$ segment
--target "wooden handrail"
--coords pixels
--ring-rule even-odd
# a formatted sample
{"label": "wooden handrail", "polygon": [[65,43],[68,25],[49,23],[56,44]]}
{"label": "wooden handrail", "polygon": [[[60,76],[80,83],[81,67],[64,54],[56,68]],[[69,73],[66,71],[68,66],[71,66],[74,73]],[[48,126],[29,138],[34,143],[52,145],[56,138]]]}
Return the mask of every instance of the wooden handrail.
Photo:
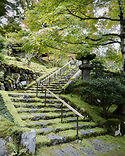
{"label": "wooden handrail", "polygon": [[82,115],[68,104],[63,100],[58,97],[57,95],[52,92],[47,88],[43,85],[42,86],[42,87],[55,97],[57,100],[58,98],[58,102],[59,101],[67,107],[73,112],[75,113],[73,114],[75,114],[83,119],[86,118]]}

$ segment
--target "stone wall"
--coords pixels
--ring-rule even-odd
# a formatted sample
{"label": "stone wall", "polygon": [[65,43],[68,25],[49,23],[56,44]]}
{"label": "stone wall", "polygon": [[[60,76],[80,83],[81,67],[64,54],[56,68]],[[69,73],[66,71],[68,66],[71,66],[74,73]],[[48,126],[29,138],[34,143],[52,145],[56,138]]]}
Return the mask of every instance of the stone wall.
{"label": "stone wall", "polygon": [[36,79],[40,76],[42,75],[39,73],[34,73],[30,70],[26,69],[20,67],[20,68],[15,65],[9,65],[0,61],[0,90],[12,91],[13,90],[18,90],[22,89],[32,81]]}

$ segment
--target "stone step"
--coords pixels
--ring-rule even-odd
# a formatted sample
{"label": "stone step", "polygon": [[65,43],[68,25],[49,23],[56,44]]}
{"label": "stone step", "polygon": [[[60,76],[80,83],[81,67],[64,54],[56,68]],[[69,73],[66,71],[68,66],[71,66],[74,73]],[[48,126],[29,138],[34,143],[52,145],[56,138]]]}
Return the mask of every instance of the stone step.
{"label": "stone step", "polygon": [[[43,121],[30,122],[25,125],[31,129],[34,129],[37,133],[38,134],[46,135],[53,132],[55,133],[59,133],[59,132],[63,131],[63,132],[67,130],[71,130],[76,129],[76,124],[74,121],[72,124],[60,123],[60,121],[56,121],[56,119],[52,124],[52,122],[48,120],[49,121],[45,121],[41,120]],[[78,128],[82,130],[83,130],[84,127],[84,130],[88,128],[93,128],[97,126],[94,122],[79,122]]]}
{"label": "stone step", "polygon": [[[52,104],[48,103],[46,103],[46,106],[44,102],[42,103],[36,102],[38,103],[23,103],[15,102],[14,105],[16,108],[20,108],[18,107],[23,108],[31,108],[29,107],[38,108],[60,108],[61,106],[61,104],[55,104],[57,103],[54,104],[50,103]],[[63,105],[63,109],[68,107],[64,106]]]}
{"label": "stone step", "polygon": [[[65,123],[61,123],[55,124],[57,123],[50,125],[49,125],[43,128],[42,127],[37,129],[35,129],[37,133],[37,134],[41,134],[44,135],[48,134],[52,132],[57,133],[63,131],[63,132],[67,130],[72,130],[77,128],[77,126],[76,122],[74,122],[70,124]],[[93,122],[88,123],[90,122],[79,122],[78,127],[79,131],[81,129],[82,131],[84,127],[84,130],[88,128],[93,128],[97,126],[98,125]],[[46,130],[49,129],[49,131],[45,133],[45,129]]]}
{"label": "stone step", "polygon": [[38,98],[11,98],[11,101],[14,102],[21,102],[25,103],[26,101],[26,103],[28,102],[32,103],[30,102],[34,103],[41,102],[41,103],[45,100]]}
{"label": "stone step", "polygon": [[[25,126],[29,128],[38,128],[34,130],[38,130],[42,128],[51,128],[55,129],[55,133],[58,133],[56,132],[72,129],[76,129],[77,123],[75,122],[69,123],[65,122],[61,123],[61,119],[59,118],[51,120],[42,120],[36,121],[26,120],[25,122]],[[87,122],[84,121],[84,122],[81,120],[79,120],[79,128],[91,128],[97,126],[94,122],[89,122],[85,121]],[[37,132],[41,133],[43,132],[39,131]]]}
{"label": "stone step", "polygon": [[[41,98],[43,99],[37,98],[11,98],[11,101],[16,102],[20,102],[25,103],[30,102],[31,103],[35,103],[39,102],[44,103],[45,101],[45,99]],[[47,96],[46,98],[46,103],[52,103],[50,104],[58,103],[62,103],[56,99],[47,99]]]}
{"label": "stone step", "polygon": [[[59,94],[61,91],[61,89],[55,89],[51,88],[50,90],[48,87],[49,90],[56,94]],[[30,90],[25,91],[28,93],[36,93],[37,95],[37,91],[34,89],[32,89]],[[45,90],[38,90],[38,95],[42,93],[43,94],[45,94]]]}
{"label": "stone step", "polygon": [[[36,93],[30,93],[32,94],[26,93],[12,93],[7,95],[11,97],[22,98],[36,98]],[[50,94],[47,93],[46,96],[48,99],[55,99],[55,97]],[[45,94],[39,94],[39,98],[44,98],[45,96]]]}
{"label": "stone step", "polygon": [[[20,113],[28,113],[26,112],[33,113],[40,113],[45,112],[43,113],[54,112],[61,112],[61,108],[44,108],[46,107],[42,108],[35,108],[31,107],[29,108],[25,108],[21,107],[23,108],[17,108],[17,112]],[[64,111],[62,112],[70,112],[72,111],[67,108],[66,108],[62,110]]]}
{"label": "stone step", "polygon": [[56,89],[60,90],[60,87],[57,85],[50,86],[52,85],[46,85],[46,88],[56,90]]}
{"label": "stone step", "polygon": [[[36,84],[24,92],[23,91],[19,93],[10,93],[9,95],[14,103],[13,103],[16,109],[24,123],[26,128],[30,130],[32,129],[36,130],[37,134],[37,146],[42,145],[54,145],[58,144],[72,141],[76,139],[76,135],[77,121],[76,115],[66,107],[64,105],[63,108],[63,113],[62,124],[61,121],[61,104],[57,99],[47,92],[46,93],[46,104],[45,101],[45,90],[42,89],[42,86],[38,86],[38,97],[36,97],[37,86]],[[78,122],[79,136],[80,139],[86,137],[88,137],[102,134],[106,131],[105,130],[95,126],[98,126],[87,117],[86,116],[83,120],[79,118]],[[71,73],[65,72],[66,74],[59,76],[58,77],[54,82],[51,78],[51,80],[50,84],[45,84],[45,85],[48,89],[58,95],[61,91],[61,87],[65,85],[75,72],[75,70]]]}
{"label": "stone step", "polygon": [[[36,91],[34,90],[27,90],[26,93],[31,93],[34,94],[32,93],[36,94]],[[43,94],[45,94],[45,91],[38,91],[38,95]],[[59,91],[54,91],[55,94],[59,94],[61,92]]]}
{"label": "stone step", "polygon": [[[52,84],[49,85],[48,83],[47,85],[43,85],[48,88],[59,89],[59,86],[57,85],[53,85],[55,84],[51,85]],[[38,87],[38,90],[44,90],[42,88],[44,87],[40,86],[36,87],[38,86],[32,86],[32,88],[30,89],[37,90]]]}
{"label": "stone step", "polygon": [[[38,112],[36,116],[35,114],[33,117],[35,116],[35,118],[31,118],[31,115],[30,117],[30,118],[29,118],[25,116],[24,117],[25,114],[22,115],[24,116],[22,116],[25,121],[25,123],[29,125],[28,123],[32,124],[30,123],[32,122],[40,122],[44,120],[45,121],[49,121],[53,123],[54,124],[60,123],[61,121],[61,117],[60,116],[55,118],[50,119],[52,118],[46,118],[46,114],[44,113],[43,112],[41,116],[38,115]],[[72,116],[72,117],[69,116],[65,117],[67,116],[63,117],[62,123],[64,124],[65,123],[70,123],[68,124],[76,123],[76,117]],[[79,118],[78,121],[83,123],[84,122],[88,123],[89,125],[89,122],[93,122],[91,121],[90,120],[88,117],[86,117],[83,119]],[[70,122],[72,121],[68,119],[72,119],[73,122]]]}
{"label": "stone step", "polygon": [[25,126],[32,129],[37,128],[37,127],[42,128],[46,127],[50,125],[50,126],[54,123],[50,120],[42,120],[38,121],[34,121],[33,123],[33,121],[26,123],[25,122]]}
{"label": "stone step", "polygon": [[[36,113],[38,114],[34,113],[20,113],[20,118],[21,116],[22,120],[28,120],[37,121],[41,119],[48,120],[50,119],[61,118],[61,113],[51,112],[52,113],[48,112],[50,113]],[[72,112],[70,113],[63,113],[63,118],[68,117],[73,117],[76,115],[72,113]]]}
{"label": "stone step", "polygon": [[[49,124],[50,122],[52,126],[53,124],[53,128],[59,128],[58,124],[59,124],[61,128],[63,125],[63,128],[66,124],[70,125],[74,124],[72,123],[76,124],[76,121],[75,121],[71,123],[67,122],[69,117],[67,117],[63,118],[63,123],[61,123],[61,118],[59,118],[61,117],[57,118],[51,120],[51,119],[46,120],[44,115],[43,114],[43,119],[39,119],[39,118],[35,121],[28,119],[25,120],[25,126],[32,127],[36,127],[37,126],[38,128],[39,124],[37,123],[43,123],[43,121],[49,121]],[[83,124],[81,123],[87,123],[85,124],[89,125],[89,121],[87,117],[86,119],[82,120],[84,119],[79,119],[79,121],[78,119],[79,123]],[[45,127],[47,125],[41,124]],[[38,124],[35,124],[36,123]]]}
{"label": "stone step", "polygon": [[66,83],[67,83],[67,82],[69,79],[65,80],[66,81],[62,80],[59,80],[53,81],[49,83],[44,84],[45,86],[48,85],[53,86],[57,84],[60,86]]}
{"label": "stone step", "polygon": [[[48,89],[55,94],[60,94],[61,93],[61,89],[57,90],[56,90]],[[43,90],[42,93],[45,94],[45,90]]]}
{"label": "stone step", "polygon": [[23,93],[10,93],[12,94],[8,94],[8,96],[13,97],[17,97],[20,98],[18,97],[25,98],[35,98],[37,96],[35,94],[31,94]]}
{"label": "stone step", "polygon": [[[30,89],[26,90],[26,93],[36,94],[36,91],[34,90],[28,90]],[[43,94],[43,92],[41,91],[37,92],[40,94]]]}
{"label": "stone step", "polygon": [[[61,144],[69,142],[76,140],[77,140],[77,134],[76,130],[65,130],[67,131],[62,131],[58,133],[54,134],[56,133],[51,133],[47,135],[37,135],[36,142],[37,146],[39,146],[42,145],[40,146],[48,145],[46,146]],[[102,128],[96,127],[83,130],[85,129],[80,129],[79,134],[79,139],[86,138],[94,136],[102,135],[106,133],[106,130]]]}
{"label": "stone step", "polygon": [[[60,89],[58,88],[51,88],[48,90],[53,91],[60,91]],[[28,90],[36,91],[37,93],[37,88],[29,88]],[[38,89],[38,91],[43,92],[45,92],[45,89]]]}

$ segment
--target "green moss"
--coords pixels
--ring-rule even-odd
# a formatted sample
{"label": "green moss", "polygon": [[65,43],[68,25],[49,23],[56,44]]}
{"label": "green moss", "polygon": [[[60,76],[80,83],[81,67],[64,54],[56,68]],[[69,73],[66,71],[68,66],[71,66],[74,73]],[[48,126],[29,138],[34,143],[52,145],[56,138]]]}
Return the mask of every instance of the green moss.
{"label": "green moss", "polygon": [[1,93],[0,96],[0,115],[1,115],[7,119],[12,122],[14,122],[14,120],[12,116],[8,110],[5,104],[4,103]]}
{"label": "green moss", "polygon": [[[92,131],[95,133],[91,133],[84,135],[86,134],[83,134],[79,133],[79,138],[81,139],[85,137],[93,136],[100,135],[106,133],[106,130],[102,128],[96,127],[97,128],[92,128]],[[76,130],[67,130],[65,131],[59,132],[58,134],[62,136],[68,136],[68,140],[67,141],[71,140],[76,139],[76,133],[77,135]]]}
{"label": "green moss", "polygon": [[8,80],[9,83],[12,84],[12,80]]}
{"label": "green moss", "polygon": [[65,90],[69,85],[68,84],[64,86],[63,89]]}
{"label": "green moss", "polygon": [[48,137],[48,136],[37,135],[36,142],[37,145],[40,145],[38,144],[43,145],[50,145],[51,142],[50,141]]}
{"label": "green moss", "polygon": [[[27,130],[25,129],[23,129],[14,125],[14,123],[13,123],[1,116],[0,117],[0,137],[5,138],[8,136],[9,136],[13,139],[12,140],[11,142],[7,142],[6,145],[7,148],[9,153],[7,154],[12,155],[18,155],[18,152],[20,153],[19,154],[23,153],[22,154],[25,155],[24,153],[26,153],[26,150],[24,150],[24,147],[20,149],[19,148],[20,145],[20,137],[23,132]],[[18,149],[20,150],[18,151],[18,150]]]}
{"label": "green moss", "polygon": [[[15,103],[17,101],[17,102],[23,102],[24,101],[25,102],[26,101],[26,102],[32,102],[32,101],[37,103],[37,102],[43,103],[44,102],[44,99],[41,99],[36,97],[35,98],[32,98],[30,100],[29,99],[27,100],[27,99],[24,98],[24,99],[22,99],[18,97],[14,97]],[[13,98],[12,98],[13,99]],[[29,101],[28,100],[29,100]]]}
{"label": "green moss", "polygon": [[44,71],[48,70],[45,66],[38,63],[31,62],[29,67],[26,63],[25,65],[25,59],[21,58],[23,59],[20,58],[21,61],[17,61],[15,57],[5,56],[6,60],[10,60],[5,62],[8,63],[6,64],[13,65],[15,67],[17,67],[25,69],[32,70],[34,72],[46,72]]}
{"label": "green moss", "polygon": [[[45,117],[48,119],[50,119],[60,117],[60,113],[48,112],[50,113],[46,113]],[[27,113],[23,112],[25,113],[20,113],[20,117],[25,120],[28,119],[34,118],[33,117],[34,113]],[[40,113],[35,113],[40,116],[42,114]]]}
{"label": "green moss", "polygon": [[[125,136],[123,137],[115,137],[107,135],[103,136],[100,136],[87,138],[87,139],[85,138],[82,140],[81,141],[77,140],[73,142],[70,144],[64,144],[53,146],[48,147],[46,146],[42,146],[41,148],[37,149],[37,156],[41,156],[41,152],[43,156],[55,156],[55,152],[54,151],[58,149],[62,151],[65,147],[70,149],[71,148],[73,147],[73,149],[82,155],[86,155],[84,154],[79,152],[81,152],[80,148],[88,148],[92,150],[97,154],[94,155],[101,156],[124,156],[125,150]],[[89,143],[96,140],[99,140],[111,146],[115,147],[115,148],[106,152],[98,152],[94,149],[93,145],[92,145]],[[42,136],[41,138],[38,138],[42,140]],[[118,146],[120,147],[117,147]]]}
{"label": "green moss", "polygon": [[110,150],[107,152],[101,153],[103,152],[99,153],[98,151],[96,155],[99,156],[124,156],[125,150],[125,136],[121,136],[115,137],[108,135],[104,135],[106,136],[98,136],[95,138],[90,138],[86,140],[83,141],[87,142],[85,141],[91,141],[95,139],[96,139],[100,140],[107,144],[112,146],[115,147],[114,149]]}
{"label": "green moss", "polygon": [[0,95],[1,94],[5,105],[10,113],[13,117],[13,119],[15,123],[20,125],[21,126],[25,125],[24,124],[19,115],[15,107],[14,106],[13,102],[12,102],[10,97],[8,96],[8,92],[4,91],[0,91]]}
{"label": "green moss", "polygon": [[18,130],[19,131],[21,130],[13,124],[15,123],[13,123],[1,116],[0,117],[0,137],[2,137],[11,136],[14,132]]}
{"label": "green moss", "polygon": [[85,110],[83,111],[87,113],[88,113],[89,117],[95,122],[100,125],[103,125],[106,121],[105,119],[100,116],[100,110],[101,108],[94,106],[88,104],[82,100],[81,99],[78,95],[74,95],[68,94],[66,95],[61,95],[62,97],[66,99],[66,101],[70,101],[71,102],[71,106],[72,105],[76,108]]}
{"label": "green moss", "polygon": [[41,76],[34,81],[29,84],[24,88],[27,89],[34,85],[35,84],[37,83],[35,82],[39,82],[46,78],[46,77],[52,73],[57,70],[57,67],[53,67],[55,68],[50,68],[52,69],[47,71],[47,70],[46,68],[46,72]]}
{"label": "green moss", "polygon": [[70,80],[74,80],[75,78],[76,77],[72,77],[71,79],[70,77]]}

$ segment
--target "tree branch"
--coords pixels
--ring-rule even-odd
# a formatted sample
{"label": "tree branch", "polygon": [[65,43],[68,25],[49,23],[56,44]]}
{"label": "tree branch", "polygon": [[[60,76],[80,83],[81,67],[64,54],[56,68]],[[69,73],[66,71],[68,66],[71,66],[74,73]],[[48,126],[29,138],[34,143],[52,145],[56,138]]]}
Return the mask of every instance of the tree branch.
{"label": "tree branch", "polygon": [[121,0],[118,0],[119,7],[120,11],[120,18],[123,19],[123,13],[124,15],[123,6]]}
{"label": "tree branch", "polygon": [[58,50],[62,50],[62,49],[55,47],[54,47],[51,45],[49,45],[45,43],[45,46]]}
{"label": "tree branch", "polygon": [[113,42],[109,42],[101,44],[92,44],[95,45],[106,46],[107,45],[117,43],[121,44],[121,42],[117,41],[111,41]]}
{"label": "tree branch", "polygon": [[68,12],[75,17],[76,17],[82,20],[98,20],[103,19],[113,21],[120,21],[120,19],[114,19],[107,17],[102,17],[104,16],[98,17],[90,17],[84,18],[77,15],[72,12],[68,9],[67,10]]}
{"label": "tree branch", "polygon": [[64,42],[70,44],[87,44],[84,42],[75,42],[63,41]]}
{"label": "tree branch", "polygon": [[120,37],[120,35],[118,34],[110,33],[108,34],[104,34],[101,36],[113,36]]}
{"label": "tree branch", "polygon": [[[102,34],[102,37],[105,36],[114,36],[119,37],[121,36],[117,34],[113,34],[109,33],[111,34]],[[102,38],[95,39],[91,38],[87,36],[85,39],[90,39],[92,41],[96,41],[97,42],[102,40]],[[114,42],[115,41],[111,38],[112,39],[107,39],[109,40]]]}
{"label": "tree branch", "polygon": [[91,38],[87,36],[85,39],[89,39],[93,41],[98,41],[102,40],[102,38],[96,39]]}

